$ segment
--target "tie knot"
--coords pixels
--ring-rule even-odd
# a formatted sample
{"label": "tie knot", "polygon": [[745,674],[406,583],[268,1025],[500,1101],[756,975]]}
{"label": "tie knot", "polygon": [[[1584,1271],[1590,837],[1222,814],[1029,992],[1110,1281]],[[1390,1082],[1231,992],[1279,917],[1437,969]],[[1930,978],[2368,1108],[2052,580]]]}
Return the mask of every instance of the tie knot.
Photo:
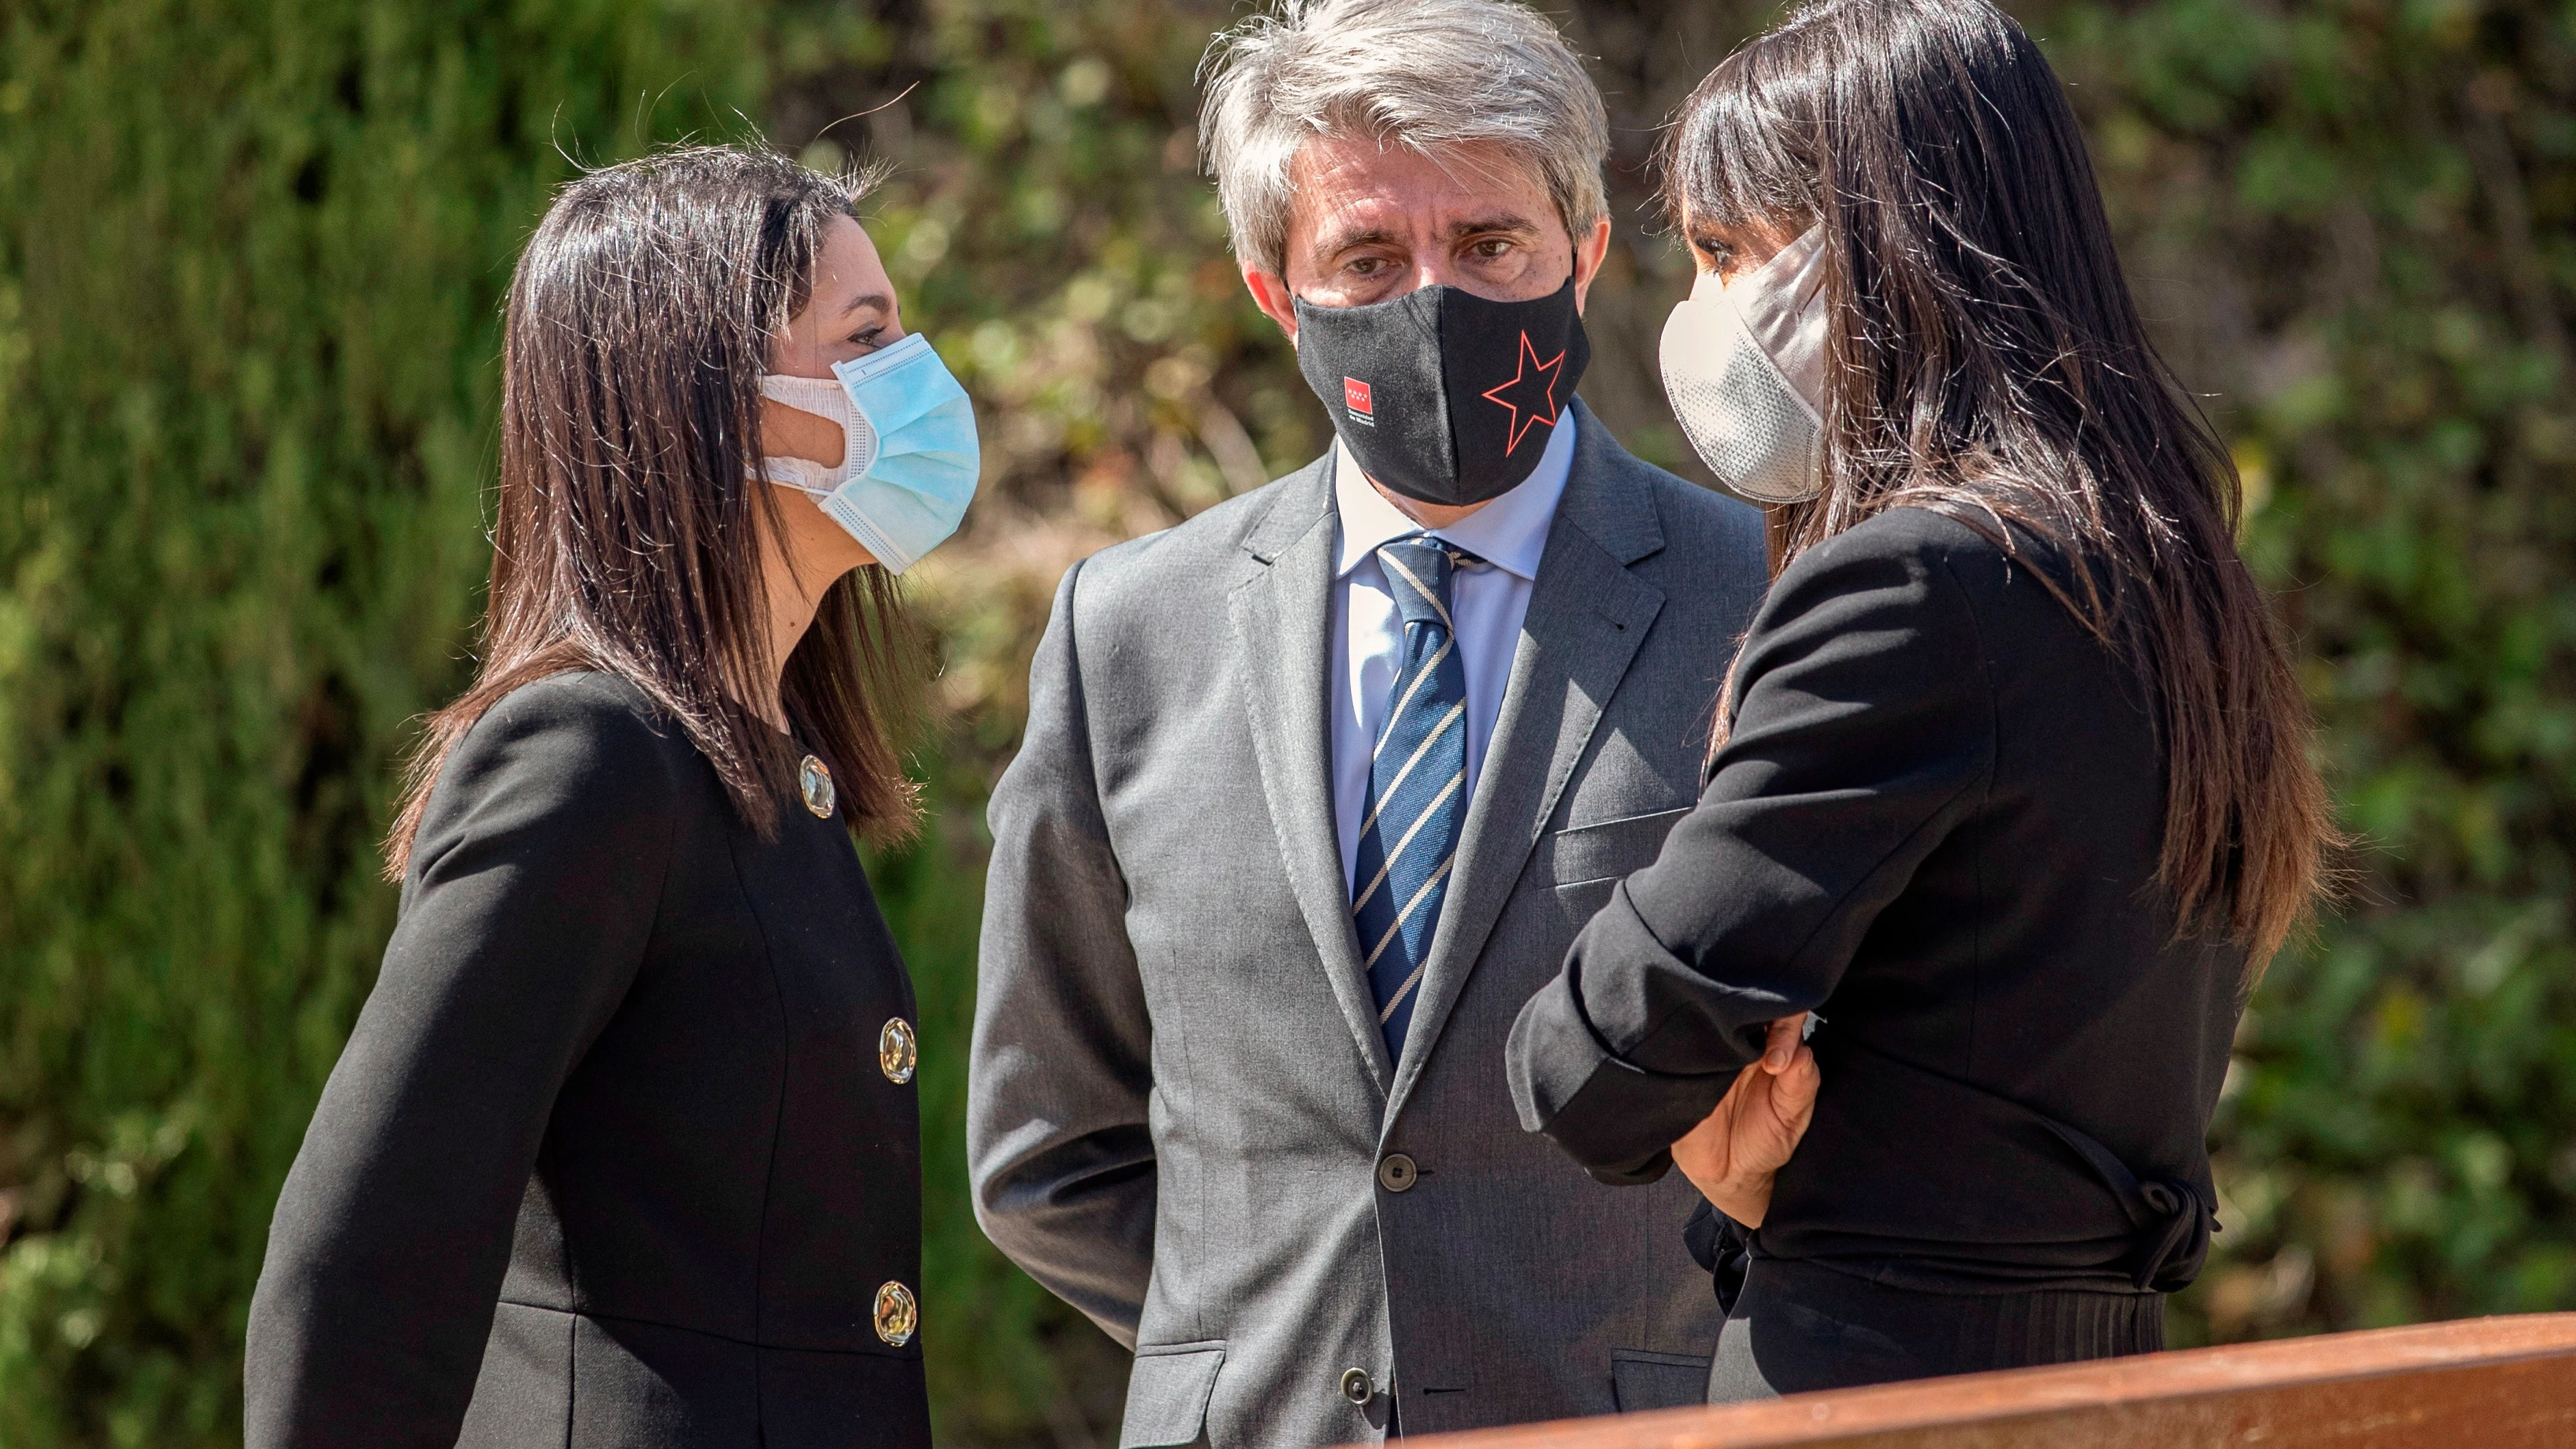
{"label": "tie knot", "polygon": [[1450,614],[1451,582],[1455,568],[1483,563],[1480,558],[1440,539],[1426,535],[1415,535],[1382,544],[1376,551],[1403,624],[1431,623],[1454,633]]}

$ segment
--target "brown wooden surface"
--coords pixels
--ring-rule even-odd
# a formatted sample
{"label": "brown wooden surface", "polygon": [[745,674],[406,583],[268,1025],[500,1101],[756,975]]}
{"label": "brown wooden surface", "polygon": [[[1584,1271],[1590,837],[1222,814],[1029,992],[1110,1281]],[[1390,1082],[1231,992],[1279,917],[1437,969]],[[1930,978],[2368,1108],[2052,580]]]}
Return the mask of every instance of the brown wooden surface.
{"label": "brown wooden surface", "polygon": [[2576,1312],[2478,1319],[1793,1396],[1767,1402],[1573,1421],[1424,1439],[1425,1449],[1764,1449],[2044,1449],[2170,1449],[2250,1445],[2284,1449],[2576,1449]]}

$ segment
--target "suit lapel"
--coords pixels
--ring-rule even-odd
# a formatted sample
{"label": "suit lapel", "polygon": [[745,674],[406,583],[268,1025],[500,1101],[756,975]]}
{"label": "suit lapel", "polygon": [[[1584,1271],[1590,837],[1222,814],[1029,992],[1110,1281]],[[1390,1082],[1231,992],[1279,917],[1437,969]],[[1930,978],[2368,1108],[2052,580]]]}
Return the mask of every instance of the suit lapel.
{"label": "suit lapel", "polygon": [[1235,647],[1245,664],[1246,705],[1264,792],[1291,888],[1304,915],[1332,990],[1382,1095],[1393,1075],[1358,952],[1334,811],[1330,734],[1331,613],[1338,533],[1332,501],[1332,454],[1282,483],[1279,503],[1249,532],[1228,603]]}
{"label": "suit lapel", "polygon": [[1588,408],[1577,402],[1577,453],[1538,571],[1506,690],[1463,830],[1457,863],[1399,1066],[1387,1119],[1392,1123],[1481,955],[1491,930],[1598,724],[1664,601],[1664,593],[1626,568],[1661,548],[1661,528],[1641,465],[1620,450]]}

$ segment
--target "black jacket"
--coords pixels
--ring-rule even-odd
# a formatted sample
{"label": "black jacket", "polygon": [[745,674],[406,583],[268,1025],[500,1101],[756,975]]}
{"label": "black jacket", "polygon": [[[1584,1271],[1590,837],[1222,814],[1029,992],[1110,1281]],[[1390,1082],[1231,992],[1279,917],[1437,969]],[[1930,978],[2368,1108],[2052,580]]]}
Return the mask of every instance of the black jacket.
{"label": "black jacket", "polygon": [[246,1439],[251,1446],[757,1446],[929,1443],[921,1352],[900,1311],[919,1287],[918,1115],[908,1060],[879,1061],[888,1021],[913,1019],[911,987],[841,821],[784,801],[772,841],[742,825],[710,764],[624,680],[571,672],[513,691],[476,724],[446,761],[420,829],[385,965],[320,1101],[279,1203],[247,1332]]}
{"label": "black jacket", "polygon": [[1578,937],[1562,974],[1525,1007],[1510,1046],[1510,1072],[1526,1126],[1545,1131],[1606,1181],[1659,1177],[1671,1143],[1713,1107],[1775,1017],[1814,1008],[1823,1085],[1813,1126],[1778,1183],[1754,1256],[1816,1260],[1893,1285],[1947,1291],[2073,1288],[2172,1290],[2198,1270],[2215,1206],[2204,1136],[2227,1065],[2246,960],[2240,947],[2176,939],[2172,908],[2155,884],[2166,781],[2155,716],[2139,674],[2083,628],[2032,569],[2062,565],[2036,544],[2011,557],[1963,524],[1920,509],[1879,516],[1807,552],[1777,580],[1742,649],[1734,730],[1693,812]]}

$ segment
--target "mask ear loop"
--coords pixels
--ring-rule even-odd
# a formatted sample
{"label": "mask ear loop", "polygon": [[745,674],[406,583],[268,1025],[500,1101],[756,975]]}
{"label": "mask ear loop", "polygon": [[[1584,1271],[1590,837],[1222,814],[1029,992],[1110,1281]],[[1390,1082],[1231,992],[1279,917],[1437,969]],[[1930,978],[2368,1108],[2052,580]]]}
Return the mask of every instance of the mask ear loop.
{"label": "mask ear loop", "polygon": [[809,459],[772,457],[763,459],[759,470],[750,474],[755,480],[793,489],[819,501],[831,495],[833,487],[825,480],[806,470],[820,468]]}
{"label": "mask ear loop", "polygon": [[872,430],[839,378],[812,378],[779,374],[763,374],[760,391],[764,398],[832,425],[842,434],[842,456],[839,464],[823,464],[812,459],[788,455],[769,455],[760,460],[762,478],[821,499],[864,471],[873,462],[874,440]]}

